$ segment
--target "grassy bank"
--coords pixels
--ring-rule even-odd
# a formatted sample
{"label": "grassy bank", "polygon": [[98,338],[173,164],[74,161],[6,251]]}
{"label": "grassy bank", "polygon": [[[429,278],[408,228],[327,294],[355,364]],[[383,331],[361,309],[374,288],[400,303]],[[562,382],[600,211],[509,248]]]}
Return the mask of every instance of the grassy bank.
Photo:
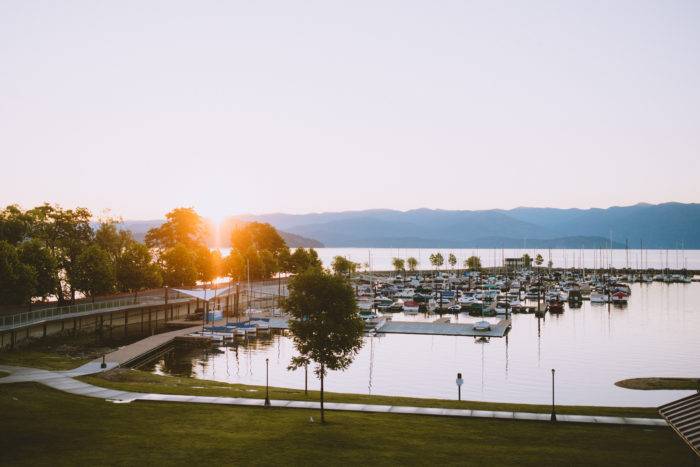
{"label": "grassy bank", "polygon": [[[116,389],[136,392],[197,395],[208,396],[265,398],[265,387],[226,383],[189,378],[156,375],[138,370],[117,369],[104,373],[79,378],[91,384]],[[550,413],[551,407],[547,405],[517,404],[451,400],[368,395],[326,392],[326,401],[333,402],[449,408]],[[596,407],[576,406],[557,406],[557,412],[564,414],[604,415],[633,417],[659,417],[655,408]],[[310,391],[307,398],[303,390],[288,388],[270,387],[270,395],[271,399],[298,400],[319,400],[318,391]]]}
{"label": "grassy bank", "polygon": [[[13,350],[6,349],[0,351],[0,364],[30,367],[49,370],[70,370],[113,351],[120,347],[143,339],[145,336],[139,333],[122,337],[111,339],[92,333],[78,334],[66,333],[49,336],[45,338],[35,339]],[[178,328],[174,326],[164,326],[158,330],[165,333]]]}
{"label": "grassy bank", "polygon": [[686,378],[664,377],[652,377],[648,378],[635,378],[623,380],[616,382],[615,385],[628,389],[645,390],[698,390],[700,387],[700,378]]}
{"label": "grassy bank", "polygon": [[34,350],[14,350],[0,352],[0,364],[29,367],[50,370],[69,370],[80,366],[92,360],[92,358],[66,355],[48,351]]}
{"label": "grassy bank", "polygon": [[0,385],[0,410],[4,417],[0,429],[0,451],[5,465],[182,465],[207,464],[246,465],[253,464],[332,465],[423,464],[548,465],[684,466],[693,464],[689,452],[668,428],[649,428],[467,419],[406,415],[329,412],[327,425],[318,424],[317,411],[138,402],[127,404],[113,404],[97,399],[66,394],[35,384]]}

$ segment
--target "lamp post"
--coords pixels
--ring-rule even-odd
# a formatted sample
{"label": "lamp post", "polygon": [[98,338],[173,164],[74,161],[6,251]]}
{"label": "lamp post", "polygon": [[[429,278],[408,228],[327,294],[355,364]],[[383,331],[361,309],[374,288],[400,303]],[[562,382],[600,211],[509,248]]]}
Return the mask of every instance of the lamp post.
{"label": "lamp post", "polygon": [[458,400],[461,401],[461,387],[463,383],[462,375],[461,373],[457,373],[457,377],[456,382],[458,389]]}
{"label": "lamp post", "polygon": [[552,410],[550,419],[553,423],[557,421],[555,409],[555,369],[551,369],[552,377]]}
{"label": "lamp post", "polygon": [[266,396],[264,405],[269,408],[271,405],[269,397],[269,358],[266,358]]}

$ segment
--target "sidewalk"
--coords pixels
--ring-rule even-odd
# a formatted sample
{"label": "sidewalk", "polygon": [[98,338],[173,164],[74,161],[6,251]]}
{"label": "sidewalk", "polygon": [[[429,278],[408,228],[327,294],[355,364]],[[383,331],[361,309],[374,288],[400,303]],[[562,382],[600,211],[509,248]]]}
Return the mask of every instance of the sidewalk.
{"label": "sidewalk", "polygon": [[[233,406],[249,406],[264,407],[264,399],[157,394],[153,393],[140,393],[108,389],[77,381],[74,377],[107,371],[100,367],[100,361],[96,360],[73,370],[65,371],[51,371],[0,365],[0,370],[11,374],[0,379],[0,384],[7,384],[17,382],[36,382],[71,394],[99,398],[118,403],[126,403],[134,401],[147,401],[210,404],[217,404]],[[452,409],[362,404],[324,403],[326,410],[374,413],[389,413],[474,418],[487,418],[513,420],[550,421],[550,414],[540,413]],[[615,417],[605,416],[557,415],[557,422],[652,426],[667,426],[666,420],[660,419]],[[306,401],[272,400],[271,407],[299,409],[320,409],[320,402]],[[107,369],[113,368],[118,365],[114,362],[108,362]]]}

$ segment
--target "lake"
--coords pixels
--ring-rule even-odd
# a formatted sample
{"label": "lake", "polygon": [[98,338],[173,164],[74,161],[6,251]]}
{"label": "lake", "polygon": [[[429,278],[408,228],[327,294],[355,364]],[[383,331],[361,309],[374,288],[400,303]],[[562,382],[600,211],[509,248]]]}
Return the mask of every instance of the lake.
{"label": "lake", "polygon": [[[700,376],[700,283],[684,284],[631,284],[632,293],[627,306],[593,305],[587,301],[578,309],[565,308],[564,313],[539,319],[532,315],[513,315],[512,329],[506,338],[493,338],[489,343],[479,343],[470,337],[405,335],[365,336],[363,349],[347,371],[330,373],[325,383],[328,391],[438,398],[456,398],[455,380],[457,372],[463,373],[462,398],[473,400],[548,404],[551,400],[551,367],[556,369],[557,404],[628,406],[656,406],[691,393],[687,391],[640,391],[617,388],[613,382],[626,378],[652,376]],[[304,370],[288,371],[287,366],[295,353],[291,339],[287,335],[277,334],[216,346],[209,350],[195,349],[172,351],[146,368],[160,374],[171,374],[236,383],[265,385],[265,359],[270,358],[270,384],[276,386],[304,388]],[[436,315],[405,316],[393,313],[393,320],[435,320]],[[316,390],[320,384],[310,371],[309,387]],[[478,319],[462,314],[452,317],[458,321],[474,321]]]}

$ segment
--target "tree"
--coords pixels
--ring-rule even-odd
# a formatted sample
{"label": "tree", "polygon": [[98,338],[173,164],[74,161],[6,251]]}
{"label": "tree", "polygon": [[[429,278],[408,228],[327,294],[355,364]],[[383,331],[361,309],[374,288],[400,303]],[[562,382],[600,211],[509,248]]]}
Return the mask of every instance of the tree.
{"label": "tree", "polygon": [[409,269],[411,272],[415,272],[418,265],[418,261],[413,257],[409,257],[406,261]]}
{"label": "tree", "polygon": [[339,275],[348,276],[355,273],[357,269],[357,263],[355,263],[342,256],[335,256],[331,264],[331,268],[335,274]]}
{"label": "tree", "polygon": [[116,263],[119,257],[130,242],[135,242],[133,235],[130,231],[117,229],[117,220],[109,219],[101,222],[95,233],[95,243],[107,252],[113,262]]}
{"label": "tree", "polygon": [[473,271],[477,271],[481,269],[481,262],[479,257],[475,256],[470,256],[465,262],[465,267]]}
{"label": "tree", "polygon": [[537,254],[535,259],[535,263],[538,267],[542,265],[544,260],[541,254]]}
{"label": "tree", "polygon": [[344,370],[350,365],[362,346],[362,338],[364,331],[364,323],[358,314],[354,291],[347,279],[341,276],[328,274],[319,268],[310,268],[292,278],[289,284],[289,295],[283,306],[290,316],[289,326],[295,346],[299,356],[293,358],[288,369],[297,369],[310,364],[316,364],[314,372],[320,378],[321,386],[320,396],[321,410],[321,421],[325,423],[324,410],[324,379],[328,370]]}
{"label": "tree", "polygon": [[119,290],[134,293],[134,301],[136,301],[139,290],[160,286],[162,282],[162,277],[157,265],[153,263],[149,249],[143,244],[134,241],[128,243],[116,262],[116,278]]}
{"label": "tree", "polygon": [[241,252],[245,252],[252,248],[257,251],[266,250],[271,252],[276,259],[285,251],[289,251],[286,243],[273,226],[267,223],[251,222],[235,227],[231,233],[231,247]]}
{"label": "tree", "polygon": [[450,265],[453,270],[456,264],[457,264],[457,260],[456,256],[452,253],[451,252],[448,256],[448,262]]}
{"label": "tree", "polygon": [[163,280],[164,285],[179,287],[195,285],[198,277],[197,260],[193,251],[185,245],[180,244],[166,250],[160,255]]}
{"label": "tree", "polygon": [[526,253],[522,255],[522,261],[525,268],[530,268],[532,264],[532,259],[529,254]]}
{"label": "tree", "polygon": [[289,272],[296,273],[300,273],[311,268],[321,268],[322,264],[316,251],[312,248],[306,249],[297,247],[290,257]]}
{"label": "tree", "polygon": [[405,271],[405,262],[403,259],[396,257],[395,256],[392,260],[392,265],[395,271],[398,272]]}
{"label": "tree", "polygon": [[0,241],[5,241],[12,245],[16,245],[29,237],[32,223],[32,217],[23,211],[16,205],[10,205],[0,211]]}
{"label": "tree", "polygon": [[5,305],[19,305],[28,303],[33,295],[36,285],[36,272],[29,266],[22,263],[16,247],[4,240],[0,240],[0,304]]}
{"label": "tree", "polygon": [[192,208],[176,208],[166,214],[166,222],[160,226],[149,230],[146,235],[145,239],[146,243],[149,247],[161,250],[166,250],[181,245],[192,247],[205,245],[209,231],[208,227],[203,218]]}
{"label": "tree", "polygon": [[73,279],[73,287],[78,290],[91,297],[93,302],[96,295],[109,293],[114,290],[115,282],[114,268],[107,252],[97,245],[94,244],[87,247],[77,258],[74,266]]}
{"label": "tree", "polygon": [[221,274],[222,264],[222,259],[221,254],[218,250],[214,251],[211,250],[205,246],[192,247],[195,258],[197,273],[197,279],[201,282],[211,282]]}
{"label": "tree", "polygon": [[59,283],[59,277],[58,262],[49,249],[44,246],[38,239],[31,239],[21,243],[18,248],[19,258],[23,264],[32,268],[35,273],[36,282],[33,292],[33,297],[39,296],[43,301],[49,296],[55,293]]}
{"label": "tree", "polygon": [[236,250],[231,250],[228,256],[223,261],[223,272],[233,280],[239,282],[243,280],[245,276],[246,261],[242,254]]}
{"label": "tree", "polygon": [[444,259],[441,253],[432,253],[429,258],[431,263],[436,270],[444,264]]}

